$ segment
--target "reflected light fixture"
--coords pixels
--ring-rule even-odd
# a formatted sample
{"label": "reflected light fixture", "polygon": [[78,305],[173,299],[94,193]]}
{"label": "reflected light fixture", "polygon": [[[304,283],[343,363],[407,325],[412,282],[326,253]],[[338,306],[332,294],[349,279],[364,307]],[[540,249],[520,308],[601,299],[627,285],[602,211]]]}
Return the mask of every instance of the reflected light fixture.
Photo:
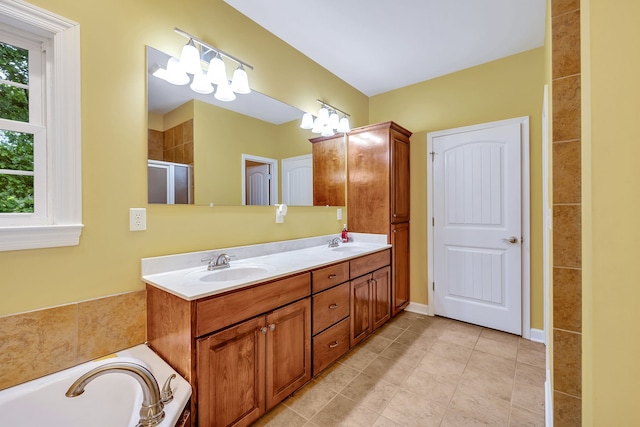
{"label": "reflected light fixture", "polygon": [[300,127],[303,129],[309,130],[313,128],[313,124],[314,120],[312,115],[309,113],[304,113]]}
{"label": "reflected light fixture", "polygon": [[202,74],[195,74],[192,82],[190,88],[195,92],[203,94],[210,94],[215,90],[207,78],[206,74],[200,73]]}
{"label": "reflected light fixture", "polygon": [[[245,67],[254,70],[251,65],[205,42],[178,28],[174,28],[175,32],[187,38],[189,42],[183,47],[179,60],[173,57],[169,59],[166,68],[158,67],[152,74],[157,77],[175,85],[185,85],[191,83],[190,88],[194,91],[201,94],[210,94],[215,91],[215,98],[222,101],[231,101],[235,99],[237,94],[247,94],[251,92]],[[227,77],[225,59],[239,64],[234,72],[231,85]],[[210,63],[205,73],[202,68],[202,62]],[[189,75],[194,75],[192,79]],[[214,90],[213,85],[217,86]]]}
{"label": "reflected light fixture", "polygon": [[220,84],[217,86],[217,90],[215,94],[215,98],[221,101],[227,102],[235,100],[236,96],[228,82],[225,84]]}
{"label": "reflected light fixture", "polygon": [[[303,129],[309,129],[314,133],[321,133],[322,136],[334,136],[334,131],[338,133],[346,133],[350,131],[349,114],[319,99],[316,101],[321,104],[321,106],[315,119],[311,113],[304,113],[300,127]],[[342,116],[340,119],[340,113]]]}

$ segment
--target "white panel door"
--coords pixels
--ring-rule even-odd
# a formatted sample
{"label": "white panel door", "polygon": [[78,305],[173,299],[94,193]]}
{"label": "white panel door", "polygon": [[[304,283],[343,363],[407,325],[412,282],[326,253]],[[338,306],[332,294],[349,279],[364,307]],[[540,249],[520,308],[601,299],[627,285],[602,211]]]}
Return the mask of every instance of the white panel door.
{"label": "white panel door", "polygon": [[263,165],[246,167],[247,196],[246,205],[270,205],[269,191],[271,174],[270,176],[269,165]]}
{"label": "white panel door", "polygon": [[521,316],[521,241],[522,232],[521,201],[521,128],[519,123],[509,123],[501,126],[437,136],[433,140],[433,159],[434,301],[436,314],[520,335],[522,331]]}
{"label": "white panel door", "polygon": [[312,155],[305,155],[283,159],[282,162],[282,180],[283,202],[284,204],[296,206],[313,206],[313,168]]}

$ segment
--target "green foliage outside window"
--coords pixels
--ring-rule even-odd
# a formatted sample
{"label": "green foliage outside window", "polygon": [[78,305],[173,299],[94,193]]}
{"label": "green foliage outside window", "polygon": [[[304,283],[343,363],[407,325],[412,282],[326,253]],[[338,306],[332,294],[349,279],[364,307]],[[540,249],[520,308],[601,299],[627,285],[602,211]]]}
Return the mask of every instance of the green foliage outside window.
{"label": "green foliage outside window", "polygon": [[[33,176],[0,173],[0,213],[30,213],[34,211],[34,183]],[[34,144],[33,135],[26,133],[14,132],[0,129],[0,169],[15,171],[33,171],[33,162]],[[28,51],[5,43],[0,42],[0,79],[27,86],[29,73],[28,66]],[[0,82],[0,118],[16,121],[29,122],[29,108],[28,89]]]}

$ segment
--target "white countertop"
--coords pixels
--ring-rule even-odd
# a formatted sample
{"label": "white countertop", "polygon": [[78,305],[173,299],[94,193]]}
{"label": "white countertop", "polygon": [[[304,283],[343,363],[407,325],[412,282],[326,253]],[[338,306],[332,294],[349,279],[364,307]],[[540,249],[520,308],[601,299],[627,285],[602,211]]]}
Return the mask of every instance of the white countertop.
{"label": "white countertop", "polygon": [[[317,268],[382,250],[391,247],[386,241],[386,236],[351,233],[352,242],[342,243],[336,248],[329,248],[326,241],[335,236],[321,236],[316,238],[302,239],[241,247],[229,248],[163,257],[142,259],[143,281],[189,301],[221,293],[266,281]],[[217,271],[230,271],[234,269],[253,269],[250,278],[223,280],[208,283],[201,279],[214,271],[207,271],[206,263],[199,261],[204,258],[214,257],[222,253],[231,254],[231,268]]]}

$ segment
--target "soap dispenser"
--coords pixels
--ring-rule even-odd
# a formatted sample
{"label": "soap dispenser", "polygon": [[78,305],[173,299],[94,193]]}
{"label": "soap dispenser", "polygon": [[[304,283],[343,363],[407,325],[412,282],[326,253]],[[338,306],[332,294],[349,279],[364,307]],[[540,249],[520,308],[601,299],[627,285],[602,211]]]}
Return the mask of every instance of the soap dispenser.
{"label": "soap dispenser", "polygon": [[343,227],[341,237],[342,237],[342,241],[343,243],[347,243],[349,240],[348,232],[346,224],[344,224]]}

